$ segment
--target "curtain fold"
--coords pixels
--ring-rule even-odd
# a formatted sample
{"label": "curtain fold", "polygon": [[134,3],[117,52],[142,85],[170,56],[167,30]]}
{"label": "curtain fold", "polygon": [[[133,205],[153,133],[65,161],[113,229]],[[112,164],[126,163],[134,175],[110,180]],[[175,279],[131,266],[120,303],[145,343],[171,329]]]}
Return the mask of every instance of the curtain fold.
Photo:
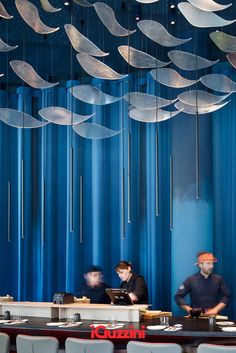
{"label": "curtain fold", "polygon": [[[61,126],[49,123],[46,127],[35,129],[17,129],[0,122],[1,151],[0,149],[1,184],[7,186],[1,188],[0,200],[2,211],[0,226],[1,230],[1,260],[2,266],[9,257],[9,267],[5,273],[1,272],[1,294],[13,294],[15,300],[42,300],[51,301],[54,292],[61,290],[78,293],[83,279],[83,274],[87,266],[93,263],[103,267],[106,282],[113,287],[119,286],[119,280],[114,270],[116,263],[123,259],[132,261],[135,272],[143,274],[147,281],[150,295],[149,301],[153,304],[153,308],[170,308],[170,241],[169,220],[167,215],[169,186],[166,182],[169,173],[168,150],[168,121],[159,126],[159,155],[158,159],[160,215],[156,217],[156,141],[155,143],[157,124],[146,124],[131,120],[128,116],[128,104],[122,100],[107,106],[94,106],[81,102],[70,96],[68,89],[73,85],[81,83],[77,81],[68,81],[66,86],[42,91],[33,90],[26,87],[18,88],[17,95],[12,94],[8,105],[42,120],[36,113],[42,108],[49,106],[61,106],[80,114],[97,113],[88,122],[96,123],[115,130],[124,130],[121,134],[108,139],[98,140],[88,140],[77,135],[70,126]],[[105,83],[95,78],[92,83],[96,87],[115,96],[121,96],[129,90],[142,91],[144,81],[147,86],[146,91],[152,93],[154,88],[149,85],[150,77],[137,79],[131,76],[123,81]],[[7,185],[9,178],[12,184],[11,221],[11,238],[8,242]],[[1,90],[0,99],[1,107],[6,107],[5,92]],[[128,135],[131,141],[128,147]]]}
{"label": "curtain fold", "polygon": [[[232,270],[235,263],[235,250],[236,246],[235,229],[236,210],[235,207],[236,180],[236,127],[235,116],[236,102],[235,98],[232,94],[228,99],[231,101],[221,110],[214,112],[212,119],[213,141],[213,188],[214,210],[214,249],[219,262],[216,265],[218,273],[222,275],[230,289],[232,294],[232,302],[225,312],[232,317],[236,317],[236,304],[234,298],[234,294],[236,289],[235,278],[235,272]],[[222,73],[228,76],[234,81],[236,80],[235,70],[226,63],[221,63],[213,72]]]}

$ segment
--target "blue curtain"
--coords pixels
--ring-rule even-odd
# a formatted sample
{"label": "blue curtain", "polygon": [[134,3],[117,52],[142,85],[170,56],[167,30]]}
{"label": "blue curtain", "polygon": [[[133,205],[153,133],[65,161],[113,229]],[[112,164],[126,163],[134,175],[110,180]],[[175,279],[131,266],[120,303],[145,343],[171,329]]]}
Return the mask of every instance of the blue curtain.
{"label": "blue curtain", "polygon": [[[150,298],[153,308],[172,309],[175,314],[179,313],[173,301],[173,295],[184,278],[197,270],[193,266],[196,252],[203,250],[214,250],[219,259],[216,271],[222,274],[234,294],[234,274],[231,267],[234,262],[234,193],[235,156],[234,152],[235,136],[234,115],[235,101],[232,97],[230,104],[210,117],[200,117],[200,197],[195,199],[195,119],[181,114],[168,121],[157,124],[139,123],[128,118],[128,105],[122,101],[103,107],[95,107],[71,98],[67,88],[82,82],[72,81],[62,87],[44,91],[38,91],[24,87],[18,88],[16,93],[0,91],[0,106],[18,109],[37,117],[39,109],[52,105],[65,107],[81,114],[97,113],[90,121],[116,130],[123,129],[123,133],[112,138],[103,140],[86,140],[74,133],[71,127],[50,124],[40,129],[17,129],[0,122],[0,159],[1,177],[0,200],[1,205],[0,228],[0,266],[6,270],[0,272],[1,294],[12,294],[16,300],[51,300],[55,291],[62,290],[78,293],[87,266],[92,263],[102,266],[106,282],[114,288],[120,284],[113,268],[120,259],[127,259],[133,263],[135,271],[144,275],[148,283]],[[144,78],[131,77],[123,81],[105,83],[94,79],[92,85],[110,94],[120,96],[129,91],[141,91],[168,97],[167,91],[160,91],[147,74]],[[170,154],[173,158],[173,230],[170,229]],[[156,215],[156,170],[159,176],[159,216]],[[130,137],[130,198],[128,172],[128,133]],[[235,302],[227,310],[231,316],[235,317]],[[158,134],[158,162],[156,166],[156,138]],[[73,147],[73,174],[71,174],[71,151]],[[220,67],[221,71],[230,70],[227,65]],[[121,191],[124,174],[124,192]],[[81,180],[83,185],[81,194]]]}
{"label": "blue curtain", "polygon": [[[235,116],[236,102],[235,98],[232,94],[228,99],[230,102],[221,110],[214,112],[212,119],[213,143],[213,188],[214,210],[214,247],[218,258],[217,269],[219,273],[223,276],[232,293],[232,302],[227,311],[231,317],[236,317],[236,305],[234,295],[236,288],[236,276],[233,269],[235,264],[235,250],[236,246],[235,227],[236,212],[235,205],[236,179],[236,127]],[[228,76],[235,81],[236,77],[235,70],[227,63],[222,63],[214,70]]]}
{"label": "blue curtain", "polygon": [[[90,106],[71,98],[67,88],[79,82],[68,82],[66,86],[41,92],[25,87],[18,88],[16,94],[0,91],[0,106],[21,110],[37,117],[40,108],[53,105],[65,107],[81,114],[97,113],[90,121],[115,129],[124,129],[123,133],[110,139],[100,140],[87,140],[80,137],[69,127],[50,124],[41,129],[17,129],[0,122],[0,157],[1,179],[0,198],[1,206],[0,227],[1,231],[0,244],[0,265],[7,270],[0,271],[1,294],[12,294],[16,300],[51,300],[54,291],[63,290],[78,293],[86,267],[93,263],[102,266],[107,284],[115,288],[120,283],[113,269],[120,259],[127,259],[133,263],[135,271],[144,275],[149,286],[150,300],[154,308],[172,309],[175,314],[180,313],[173,302],[173,294],[185,277],[196,271],[193,265],[196,252],[203,250],[214,250],[219,259],[216,271],[222,274],[234,294],[234,274],[231,267],[234,262],[234,191],[235,157],[234,153],[235,135],[234,116],[235,100],[231,98],[230,104],[211,117],[200,117],[200,197],[195,199],[195,119],[182,114],[168,121],[157,124],[146,124],[127,119],[128,106],[122,101],[103,107]],[[92,84],[106,92],[119,96],[130,90],[145,91],[155,94],[157,88],[149,76],[142,78],[131,77],[123,82],[104,83],[94,79]],[[169,166],[170,154],[173,158],[173,230],[170,232],[170,173]],[[156,172],[158,168],[159,182],[159,216],[156,215]],[[130,198],[128,198],[128,133],[130,137]],[[158,164],[156,166],[156,134],[159,138]],[[227,310],[231,316],[235,317],[235,302]],[[73,174],[71,179],[71,151],[73,147]],[[71,191],[73,191],[73,214],[71,214]],[[81,180],[83,184],[83,200],[81,208]],[[230,70],[227,65],[219,70]],[[167,97],[167,91],[158,94]],[[121,191],[124,174],[124,192]]]}
{"label": "blue curtain", "polygon": [[[13,295],[16,300],[36,300],[51,301],[54,291],[63,290],[77,293],[81,285],[83,274],[89,264],[97,264],[103,268],[106,282],[114,288],[120,284],[114,270],[115,265],[123,258],[133,262],[134,271],[144,275],[149,287],[150,301],[154,307],[170,309],[171,245],[169,218],[169,121],[158,125],[139,123],[128,118],[128,105],[122,101],[103,107],[95,107],[72,98],[67,89],[78,82],[73,81],[62,87],[43,91],[39,91],[24,87],[18,88],[16,94],[0,91],[0,107],[10,107],[38,117],[38,110],[51,105],[65,107],[79,114],[97,113],[90,121],[115,129],[124,129],[122,133],[110,139],[98,140],[87,140],[80,137],[70,127],[51,124],[39,129],[17,129],[0,122],[0,152],[1,182],[0,199],[1,207],[0,230],[1,268],[5,267],[7,271],[0,271],[1,293]],[[145,90],[150,93],[154,93],[154,86],[149,77],[139,79],[132,77],[123,81],[107,83],[94,79],[92,84],[96,87],[116,96],[121,96],[129,90]],[[156,216],[156,138],[157,128],[159,139],[158,165],[159,185],[159,205],[160,215]],[[128,133],[130,137],[130,159],[128,155]],[[129,188],[128,165],[130,161],[130,186]],[[72,170],[71,155],[73,149],[73,175]],[[10,199],[8,189],[9,184],[11,188]],[[121,187],[124,179],[124,193]]]}

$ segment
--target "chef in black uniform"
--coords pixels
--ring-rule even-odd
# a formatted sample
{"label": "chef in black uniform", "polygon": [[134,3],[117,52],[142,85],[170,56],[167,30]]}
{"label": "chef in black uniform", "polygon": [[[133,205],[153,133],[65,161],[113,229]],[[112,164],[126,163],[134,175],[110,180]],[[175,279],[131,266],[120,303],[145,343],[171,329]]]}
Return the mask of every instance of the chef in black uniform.
{"label": "chef in black uniform", "polygon": [[[214,265],[217,260],[212,253],[206,252],[202,252],[197,255],[197,263],[194,265],[198,265],[200,270],[199,272],[187,278],[179,288],[175,296],[175,300],[178,305],[182,308],[188,312],[193,308],[201,308],[203,313],[210,315],[216,315],[228,305],[230,301],[230,292],[221,276],[212,273]],[[184,297],[189,294],[190,296],[191,307],[187,304]]]}
{"label": "chef in black uniform", "polygon": [[143,276],[139,275],[136,274],[132,272],[132,267],[131,263],[128,262],[123,260],[118,263],[115,269],[117,274],[122,281],[119,288],[126,289],[133,303],[140,304],[148,304],[148,290]]}
{"label": "chef in black uniform", "polygon": [[106,293],[106,288],[108,287],[103,281],[103,277],[101,268],[98,266],[93,265],[89,267],[87,271],[84,275],[85,282],[87,282],[82,285],[81,291],[81,295],[86,297],[89,298],[91,303],[104,303],[102,304],[110,303],[110,299]]}

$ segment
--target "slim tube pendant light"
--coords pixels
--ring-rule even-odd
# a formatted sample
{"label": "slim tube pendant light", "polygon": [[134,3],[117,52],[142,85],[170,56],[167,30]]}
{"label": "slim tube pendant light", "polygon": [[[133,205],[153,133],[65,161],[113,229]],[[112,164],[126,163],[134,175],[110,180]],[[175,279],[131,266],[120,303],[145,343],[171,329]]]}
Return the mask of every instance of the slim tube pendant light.
{"label": "slim tube pendant light", "polygon": [[11,183],[12,182],[8,181],[8,205],[7,207],[8,211],[8,215],[7,232],[8,236],[7,239],[9,243],[11,240]]}
{"label": "slim tube pendant light", "polygon": [[174,156],[170,155],[169,160],[169,173],[170,177],[169,179],[170,197],[170,203],[169,208],[170,206],[170,230],[173,230],[173,157]]}

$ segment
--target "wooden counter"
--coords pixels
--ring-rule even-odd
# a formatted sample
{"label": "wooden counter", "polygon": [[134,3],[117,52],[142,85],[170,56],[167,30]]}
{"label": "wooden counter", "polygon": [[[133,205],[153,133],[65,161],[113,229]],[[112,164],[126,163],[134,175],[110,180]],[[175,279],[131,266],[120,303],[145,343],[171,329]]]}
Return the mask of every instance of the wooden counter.
{"label": "wooden counter", "polygon": [[35,317],[43,317],[52,319],[57,318],[61,319],[70,317],[75,313],[79,312],[82,320],[104,320],[115,319],[119,321],[132,322],[139,322],[141,316],[140,309],[147,309],[148,305],[143,304],[139,305],[133,305],[121,306],[109,304],[80,304],[76,303],[70,304],[55,304],[47,302],[4,302],[0,304],[0,315],[3,315],[6,310],[10,311],[11,315],[17,315]]}

